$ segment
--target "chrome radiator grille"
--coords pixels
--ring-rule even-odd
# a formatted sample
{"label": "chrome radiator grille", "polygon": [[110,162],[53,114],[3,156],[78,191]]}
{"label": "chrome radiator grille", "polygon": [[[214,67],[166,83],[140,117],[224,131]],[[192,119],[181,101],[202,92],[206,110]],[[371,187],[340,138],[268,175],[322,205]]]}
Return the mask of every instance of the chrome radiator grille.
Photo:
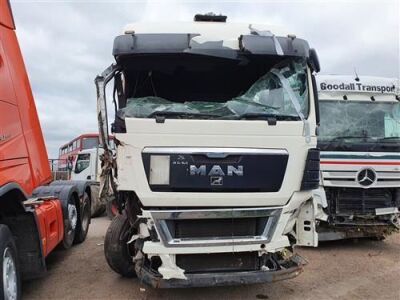
{"label": "chrome radiator grille", "polygon": [[167,247],[180,247],[222,245],[227,245],[259,243],[266,243],[270,241],[275,230],[276,225],[281,212],[281,208],[254,208],[232,209],[227,208],[223,209],[202,209],[149,211],[154,222],[159,235],[163,243]]}

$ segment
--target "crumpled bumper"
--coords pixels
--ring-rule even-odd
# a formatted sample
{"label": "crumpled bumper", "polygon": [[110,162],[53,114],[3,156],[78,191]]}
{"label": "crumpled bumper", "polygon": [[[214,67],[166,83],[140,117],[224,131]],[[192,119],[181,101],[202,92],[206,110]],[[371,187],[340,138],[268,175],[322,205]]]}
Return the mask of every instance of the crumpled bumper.
{"label": "crumpled bumper", "polygon": [[264,270],[254,271],[226,272],[193,274],[185,274],[187,279],[164,279],[159,275],[152,272],[143,267],[140,263],[136,263],[136,272],[140,281],[155,288],[186,288],[197,287],[220,286],[227,286],[253,284],[272,282],[293,278],[297,276],[301,273],[306,262],[301,256],[295,254],[288,260],[292,266],[288,268],[281,266],[281,270],[271,271],[262,271]]}

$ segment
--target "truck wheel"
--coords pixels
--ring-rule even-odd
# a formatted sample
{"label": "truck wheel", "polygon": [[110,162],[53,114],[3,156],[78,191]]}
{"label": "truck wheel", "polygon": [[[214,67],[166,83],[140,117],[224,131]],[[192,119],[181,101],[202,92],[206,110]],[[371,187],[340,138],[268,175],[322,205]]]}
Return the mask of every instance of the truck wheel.
{"label": "truck wheel", "polygon": [[106,211],[107,215],[111,221],[116,215],[120,214],[119,213],[118,208],[115,200],[111,200],[113,201],[107,201],[106,204]]}
{"label": "truck wheel", "polygon": [[126,232],[129,228],[130,225],[127,216],[124,214],[115,216],[108,228],[105,238],[104,245],[104,251],[106,260],[111,269],[125,277],[135,277],[136,275],[133,261],[129,251],[127,243],[130,237]]}
{"label": "truck wheel", "polygon": [[1,284],[0,287],[0,298],[10,300],[16,300],[21,298],[21,290],[19,268],[17,256],[17,251],[15,243],[11,232],[6,225],[0,225],[0,259],[2,267],[2,274],[0,277]]}
{"label": "truck wheel", "polygon": [[72,245],[74,241],[78,222],[78,214],[76,206],[76,204],[74,196],[71,196],[68,200],[68,212],[67,219],[64,218],[64,236],[62,244],[63,249],[69,249]]}
{"label": "truck wheel", "polygon": [[90,198],[87,192],[84,192],[83,197],[83,202],[82,209],[80,215],[78,215],[79,219],[78,218],[77,229],[75,235],[74,243],[76,244],[78,243],[82,243],[86,238],[89,228],[90,221],[91,215]]}

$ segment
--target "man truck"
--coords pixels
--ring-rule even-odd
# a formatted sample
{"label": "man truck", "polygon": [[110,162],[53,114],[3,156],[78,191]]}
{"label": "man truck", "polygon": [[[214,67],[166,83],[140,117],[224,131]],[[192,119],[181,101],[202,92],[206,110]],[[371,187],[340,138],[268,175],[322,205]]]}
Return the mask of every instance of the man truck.
{"label": "man truck", "polygon": [[399,79],[362,76],[354,78],[354,76],[327,75],[317,77],[318,83],[321,118],[320,133],[318,140],[318,145],[321,151],[321,179],[320,186],[314,193],[315,204],[318,223],[318,236],[320,241],[349,238],[368,237],[383,239],[386,235],[399,230],[400,185],[400,112]]}
{"label": "man truck", "polygon": [[83,181],[75,182],[53,182],[43,137],[30,85],[15,32],[15,26],[9,1],[0,0],[0,273],[0,299],[21,299],[21,279],[35,278],[45,273],[46,269],[45,259],[51,251],[57,247],[68,248],[75,243],[82,243],[85,239],[88,231],[90,220],[90,205],[91,187],[90,182]]}
{"label": "man truck", "polygon": [[[302,271],[303,259],[291,251],[292,245],[314,245],[316,241],[312,203],[312,192],[319,184],[319,154],[316,137],[318,115],[316,87],[314,73],[320,71],[316,51],[310,48],[307,41],[285,31],[264,25],[228,23],[225,16],[195,15],[194,23],[141,23],[127,25],[123,34],[115,38],[113,50],[115,62],[96,78],[100,135],[105,153],[102,160],[101,193],[114,192],[120,213],[114,218],[107,231],[104,247],[106,260],[112,269],[123,276],[137,276],[141,282],[160,288],[229,285],[269,282],[295,277]],[[106,93],[107,83],[114,79],[113,118],[110,122],[116,145],[116,158],[110,153]]]}

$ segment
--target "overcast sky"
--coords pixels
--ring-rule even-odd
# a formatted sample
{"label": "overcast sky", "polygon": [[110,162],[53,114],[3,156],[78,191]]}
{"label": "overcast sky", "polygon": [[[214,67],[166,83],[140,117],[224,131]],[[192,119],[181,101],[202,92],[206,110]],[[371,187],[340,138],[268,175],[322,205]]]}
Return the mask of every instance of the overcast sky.
{"label": "overcast sky", "polygon": [[312,47],[316,48],[320,59],[323,74],[353,74],[354,67],[360,75],[399,77],[400,53],[399,49],[400,5],[398,0],[320,1],[188,1],[83,1],[23,1],[11,0],[19,39],[32,86],[50,158],[57,158],[59,146],[82,133],[97,132],[96,103],[94,77],[114,61],[111,54],[113,38],[122,32],[122,28],[128,23],[143,21],[190,21],[196,13],[216,12],[227,15],[229,22],[264,23],[284,26],[299,37],[307,39]]}

